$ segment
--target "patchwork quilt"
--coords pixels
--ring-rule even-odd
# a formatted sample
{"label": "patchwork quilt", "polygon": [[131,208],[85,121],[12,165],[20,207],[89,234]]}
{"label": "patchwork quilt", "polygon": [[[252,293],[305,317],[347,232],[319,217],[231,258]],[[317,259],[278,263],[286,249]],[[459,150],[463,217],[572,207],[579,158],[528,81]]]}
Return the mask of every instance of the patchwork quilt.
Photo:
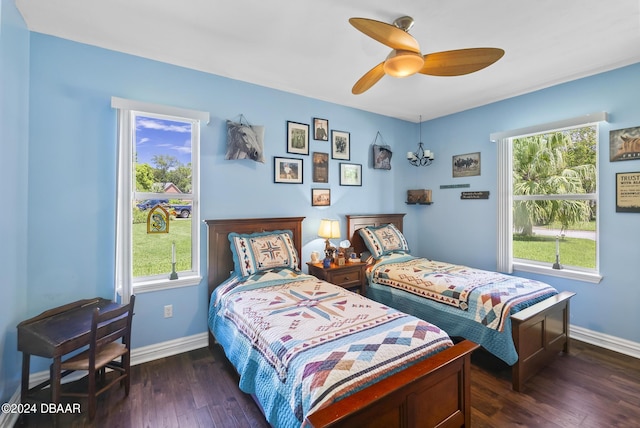
{"label": "patchwork quilt", "polygon": [[392,287],[466,311],[470,311],[474,320],[492,329],[503,331],[506,321],[514,308],[521,307],[529,301],[538,301],[540,297],[557,294],[557,290],[542,282],[474,268],[405,255],[395,254],[382,259],[369,271],[369,281],[375,283]]}
{"label": "patchwork quilt", "polygon": [[209,317],[211,331],[240,375],[240,388],[245,392],[255,395],[262,407],[268,422],[277,427],[300,426],[307,415],[441,350],[453,345],[448,335],[433,325],[314,277],[284,268],[260,273],[244,280],[234,277],[216,289],[212,296]]}

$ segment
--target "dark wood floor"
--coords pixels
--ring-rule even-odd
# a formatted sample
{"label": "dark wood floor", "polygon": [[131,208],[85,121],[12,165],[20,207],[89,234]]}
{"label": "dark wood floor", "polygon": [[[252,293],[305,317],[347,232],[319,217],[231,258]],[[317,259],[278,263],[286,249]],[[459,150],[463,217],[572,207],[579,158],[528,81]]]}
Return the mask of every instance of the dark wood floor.
{"label": "dark wood floor", "polygon": [[[640,423],[640,362],[636,359],[598,348],[573,340],[570,354],[559,358],[529,382],[522,393],[512,391],[510,381],[510,369],[484,352],[476,352],[473,357],[472,380],[472,427],[638,427]],[[82,402],[82,414],[59,416],[59,427],[172,427],[268,427],[253,400],[238,391],[236,376],[220,350],[201,349],[133,367],[130,398],[125,399],[123,389],[116,388],[99,398],[97,416],[92,424],[85,415],[86,403]],[[27,417],[16,427],[49,427],[53,424],[49,415],[36,414]]]}

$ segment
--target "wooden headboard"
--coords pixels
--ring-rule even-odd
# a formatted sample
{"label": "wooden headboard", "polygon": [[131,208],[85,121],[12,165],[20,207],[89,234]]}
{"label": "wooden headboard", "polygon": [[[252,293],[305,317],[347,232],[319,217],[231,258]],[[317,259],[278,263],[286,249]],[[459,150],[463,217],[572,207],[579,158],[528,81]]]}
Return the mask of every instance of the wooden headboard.
{"label": "wooden headboard", "polygon": [[346,215],[347,221],[347,234],[355,252],[359,255],[364,251],[368,251],[358,231],[361,227],[372,226],[376,227],[387,224],[394,224],[402,233],[403,229],[403,221],[404,213],[398,214],[380,214],[358,215]]}
{"label": "wooden headboard", "polygon": [[[305,217],[281,217],[276,218],[229,219],[221,220],[204,220],[208,227],[208,300],[215,288],[229,278],[234,269],[233,259],[228,234],[232,232],[244,234],[277,230],[290,230],[293,234],[294,245],[299,252],[302,247],[302,222]],[[209,332],[209,347],[213,347],[214,341],[213,336]],[[301,259],[299,253],[299,267],[301,269]]]}

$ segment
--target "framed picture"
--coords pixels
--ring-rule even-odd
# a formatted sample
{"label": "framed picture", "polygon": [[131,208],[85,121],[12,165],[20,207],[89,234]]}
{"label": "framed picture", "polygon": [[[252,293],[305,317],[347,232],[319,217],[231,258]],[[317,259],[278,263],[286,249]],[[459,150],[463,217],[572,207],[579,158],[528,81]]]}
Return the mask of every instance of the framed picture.
{"label": "framed picture", "polygon": [[242,116],[240,122],[235,122],[227,120],[227,147],[225,156],[225,160],[242,159],[249,159],[257,162],[264,163],[264,126],[256,126],[247,124],[245,118],[245,123],[242,123]]}
{"label": "framed picture", "polygon": [[390,170],[391,166],[390,161],[392,156],[392,152],[389,146],[385,145],[381,145],[373,144],[373,169],[381,169]]}
{"label": "framed picture", "polygon": [[278,157],[274,157],[274,182],[277,183],[295,183],[293,184],[303,183],[303,160],[301,159]]}
{"label": "framed picture", "polygon": [[332,158],[335,159],[346,160],[350,160],[350,133],[348,132],[332,130],[331,132],[332,150]]}
{"label": "framed picture", "polygon": [[313,182],[328,183],[329,153],[317,152],[313,152],[312,156],[313,168]]}
{"label": "framed picture", "polygon": [[329,137],[329,127],[328,120],[326,119],[314,118],[313,120],[314,140],[328,141]]}
{"label": "framed picture", "polygon": [[459,155],[454,155],[452,158],[452,165],[453,177],[462,177],[477,176],[481,175],[481,160],[480,152],[474,152],[476,153],[471,153]]}
{"label": "framed picture", "polygon": [[346,163],[340,163],[340,185],[345,186],[362,186],[362,165],[358,164]]}
{"label": "framed picture", "polygon": [[614,130],[610,131],[610,162],[617,161],[640,159],[640,127],[635,127],[618,130]]}
{"label": "framed picture", "polygon": [[625,212],[640,213],[640,172],[627,172],[623,173],[616,173],[616,212]]}
{"label": "framed picture", "polygon": [[312,206],[330,206],[330,189],[326,188],[311,188],[311,196]]}
{"label": "framed picture", "polygon": [[287,121],[287,151],[288,153],[309,155],[309,125],[290,121]]}

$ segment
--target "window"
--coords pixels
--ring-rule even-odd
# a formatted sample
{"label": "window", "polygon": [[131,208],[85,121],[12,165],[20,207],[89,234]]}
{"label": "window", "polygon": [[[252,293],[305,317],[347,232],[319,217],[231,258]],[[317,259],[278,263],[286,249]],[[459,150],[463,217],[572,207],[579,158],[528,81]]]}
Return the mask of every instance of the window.
{"label": "window", "polygon": [[199,159],[200,121],[208,122],[208,113],[204,113],[164,106],[160,106],[113,98],[112,106],[118,109],[118,177],[117,200],[116,263],[116,279],[118,292],[126,301],[131,293],[198,284],[201,280],[199,232]]}
{"label": "window", "polygon": [[514,269],[596,282],[600,281],[598,258],[598,191],[597,187],[598,123],[606,113],[595,115],[591,115],[553,124],[510,132],[498,139],[499,167],[498,270],[510,272]]}

